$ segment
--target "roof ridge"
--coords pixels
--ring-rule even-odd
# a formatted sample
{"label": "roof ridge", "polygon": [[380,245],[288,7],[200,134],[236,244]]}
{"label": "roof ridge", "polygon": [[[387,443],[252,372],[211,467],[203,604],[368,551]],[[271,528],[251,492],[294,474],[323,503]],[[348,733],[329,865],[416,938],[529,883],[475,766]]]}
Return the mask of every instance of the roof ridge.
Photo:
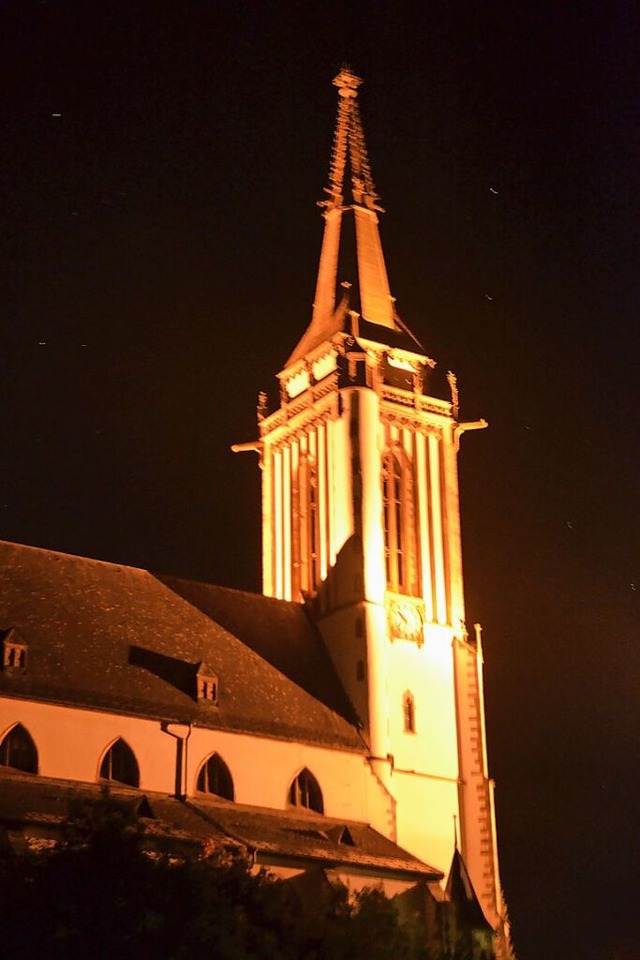
{"label": "roof ridge", "polygon": [[153,576],[147,568],[134,566],[129,564],[113,561],[105,560],[93,557],[89,557],[50,548],[37,546],[32,544],[25,544],[12,541],[0,540],[0,547],[5,546],[28,551],[40,554],[44,554],[61,557],[70,560],[80,561],[84,563],[90,563],[142,573]]}

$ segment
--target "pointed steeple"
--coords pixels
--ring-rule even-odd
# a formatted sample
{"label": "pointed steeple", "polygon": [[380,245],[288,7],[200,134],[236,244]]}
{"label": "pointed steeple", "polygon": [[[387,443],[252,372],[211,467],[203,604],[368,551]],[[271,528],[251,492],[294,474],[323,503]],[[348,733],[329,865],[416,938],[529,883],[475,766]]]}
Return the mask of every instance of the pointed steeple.
{"label": "pointed steeple", "polygon": [[[288,361],[287,366],[295,362],[322,342],[344,328],[345,310],[336,307],[337,282],[357,282],[359,290],[359,304],[351,303],[366,321],[396,331],[400,329],[396,319],[378,228],[378,212],[382,212],[372,179],[357,99],[358,89],[362,82],[346,65],[333,80],[339,94],[338,111],[329,176],[329,185],[325,189],[328,198],[320,203],[324,210],[325,226],[311,323]],[[345,219],[352,216],[355,224],[355,255],[357,266],[357,277],[338,276],[341,247],[344,237]],[[348,166],[350,175],[351,201],[345,205],[345,181]]]}

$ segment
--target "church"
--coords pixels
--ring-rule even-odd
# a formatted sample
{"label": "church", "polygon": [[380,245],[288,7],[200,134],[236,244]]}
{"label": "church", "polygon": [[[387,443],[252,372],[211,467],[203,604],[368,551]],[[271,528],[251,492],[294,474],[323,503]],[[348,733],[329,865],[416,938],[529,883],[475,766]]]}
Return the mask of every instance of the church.
{"label": "church", "polygon": [[487,425],[460,419],[455,374],[443,374],[396,312],[379,233],[379,204],[371,174],[359,110],[359,79],[346,67],[336,78],[338,113],[323,211],[324,228],[311,321],[280,372],[277,406],[259,394],[256,439],[233,448],[257,456],[262,478],[263,595],[257,595],[27,546],[0,543],[0,831],[15,850],[53,843],[72,791],[97,792],[102,784],[135,802],[151,836],[171,837],[180,849],[196,851],[204,840],[238,844],[260,864],[293,884],[341,883],[353,890],[379,885],[404,910],[420,911],[430,944],[446,943],[454,928],[464,934],[474,957],[512,958],[499,878],[493,788],[487,767],[481,627],[466,627],[456,455],[462,434]]}

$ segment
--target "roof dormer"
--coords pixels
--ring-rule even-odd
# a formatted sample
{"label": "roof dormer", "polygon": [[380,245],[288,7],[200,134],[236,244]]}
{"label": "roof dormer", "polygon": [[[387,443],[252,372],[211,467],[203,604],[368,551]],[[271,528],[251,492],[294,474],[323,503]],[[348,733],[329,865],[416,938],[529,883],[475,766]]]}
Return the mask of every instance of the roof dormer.
{"label": "roof dormer", "polygon": [[16,627],[11,626],[4,633],[2,640],[2,670],[10,674],[15,673],[25,673],[27,665],[28,645]]}

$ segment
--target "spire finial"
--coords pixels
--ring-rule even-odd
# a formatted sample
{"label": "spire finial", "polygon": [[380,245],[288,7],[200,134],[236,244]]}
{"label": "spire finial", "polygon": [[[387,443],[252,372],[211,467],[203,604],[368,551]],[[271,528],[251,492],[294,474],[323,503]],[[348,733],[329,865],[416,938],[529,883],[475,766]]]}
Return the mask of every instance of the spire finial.
{"label": "spire finial", "polygon": [[340,97],[347,99],[355,99],[357,96],[357,90],[363,81],[354,74],[349,65],[344,64],[339,72],[333,80],[333,84],[338,88]]}

